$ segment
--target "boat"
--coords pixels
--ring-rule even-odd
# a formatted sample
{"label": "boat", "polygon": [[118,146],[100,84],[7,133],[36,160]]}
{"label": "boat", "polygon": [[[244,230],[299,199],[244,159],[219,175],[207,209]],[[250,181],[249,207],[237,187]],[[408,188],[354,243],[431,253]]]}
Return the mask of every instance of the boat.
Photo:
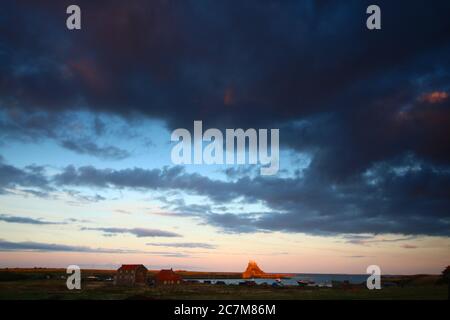
{"label": "boat", "polygon": [[298,280],[297,282],[299,286],[309,286],[314,285],[314,281],[306,280]]}
{"label": "boat", "polygon": [[281,282],[273,282],[272,285],[272,287],[283,287],[283,283]]}

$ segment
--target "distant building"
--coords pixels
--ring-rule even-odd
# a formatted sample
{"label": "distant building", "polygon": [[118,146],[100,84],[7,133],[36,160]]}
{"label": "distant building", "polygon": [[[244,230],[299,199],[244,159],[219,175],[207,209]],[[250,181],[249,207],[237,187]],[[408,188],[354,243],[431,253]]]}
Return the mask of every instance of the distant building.
{"label": "distant building", "polygon": [[120,285],[131,286],[139,284],[145,284],[147,277],[147,269],[144,265],[140,264],[127,264],[121,266],[117,271],[115,278],[115,284]]}
{"label": "distant building", "polygon": [[177,274],[171,269],[164,269],[155,275],[155,284],[158,285],[170,285],[181,284],[183,280],[181,276]]}
{"label": "distant building", "polygon": [[264,278],[267,274],[259,268],[259,267],[255,261],[251,260],[250,260],[248,264],[247,269],[243,272],[242,277],[243,279],[256,278]]}
{"label": "distant building", "polygon": [[244,279],[263,278],[270,278],[274,279],[279,278],[284,278],[292,276],[293,275],[285,274],[278,274],[266,273],[262,270],[259,267],[255,261],[251,260],[250,260],[246,269],[242,274],[242,278]]}

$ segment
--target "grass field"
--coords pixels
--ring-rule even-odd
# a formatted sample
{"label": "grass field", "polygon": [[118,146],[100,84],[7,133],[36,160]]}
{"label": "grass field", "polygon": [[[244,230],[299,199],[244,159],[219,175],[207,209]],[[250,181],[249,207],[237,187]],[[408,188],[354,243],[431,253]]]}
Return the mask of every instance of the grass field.
{"label": "grass field", "polygon": [[[71,291],[66,288],[65,279],[60,278],[63,273],[59,270],[51,270],[47,269],[38,271],[32,270],[25,272],[11,271],[0,271],[0,299],[133,299],[296,299],[421,299],[448,299],[448,285],[437,285],[435,276],[421,276],[409,277],[403,287],[387,287],[380,290],[369,290],[362,286],[347,289],[325,288],[302,288],[295,286],[289,286],[278,288],[259,286],[249,287],[233,285],[195,284],[186,284],[175,286],[154,286],[120,287],[114,286],[112,282],[102,281],[82,281],[82,290],[75,290]],[[98,271],[91,271],[91,274],[102,274],[108,277],[112,275],[111,271]]]}

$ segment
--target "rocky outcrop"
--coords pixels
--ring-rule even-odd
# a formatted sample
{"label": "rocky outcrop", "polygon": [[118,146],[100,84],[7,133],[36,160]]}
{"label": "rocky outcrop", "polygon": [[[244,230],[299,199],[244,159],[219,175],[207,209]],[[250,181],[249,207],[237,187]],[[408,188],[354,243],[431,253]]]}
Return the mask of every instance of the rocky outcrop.
{"label": "rocky outcrop", "polygon": [[242,274],[242,278],[245,279],[257,278],[274,279],[278,278],[282,279],[286,279],[291,277],[295,275],[291,274],[276,274],[266,273],[262,270],[259,267],[255,261],[251,260],[250,260],[248,264],[247,268]]}
{"label": "rocky outcrop", "polygon": [[264,278],[268,276],[265,272],[260,269],[256,262],[251,260],[248,264],[247,269],[243,272],[242,277],[242,278],[246,279],[247,278]]}

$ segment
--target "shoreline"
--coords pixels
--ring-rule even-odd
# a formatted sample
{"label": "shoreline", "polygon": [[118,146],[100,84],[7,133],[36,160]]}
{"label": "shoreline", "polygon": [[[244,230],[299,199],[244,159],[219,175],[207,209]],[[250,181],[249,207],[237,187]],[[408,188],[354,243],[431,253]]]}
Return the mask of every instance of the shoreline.
{"label": "shoreline", "polygon": [[[232,272],[220,271],[201,271],[179,270],[174,270],[174,272],[188,279],[197,278],[207,278],[228,279],[226,278],[234,279],[238,278],[247,279],[242,277],[243,272],[238,272],[230,271]],[[303,275],[319,275],[354,276],[358,276],[367,275],[364,273],[357,274],[349,273],[320,273],[302,272],[294,273],[296,272],[282,273],[279,272],[275,273],[267,273],[260,277],[253,277],[256,278],[265,278],[269,279],[282,278],[288,278]],[[0,272],[9,272],[26,273],[53,272],[66,274],[66,268],[28,267],[20,268],[12,267],[0,268]],[[439,274],[425,273],[419,273],[417,274],[383,274],[381,278],[403,277],[408,278],[422,276],[439,276]],[[81,268],[81,271],[86,274],[98,273],[99,274],[115,274],[118,269],[103,269],[87,268],[85,269]],[[162,269],[148,269],[148,274],[153,275],[159,272]]]}

